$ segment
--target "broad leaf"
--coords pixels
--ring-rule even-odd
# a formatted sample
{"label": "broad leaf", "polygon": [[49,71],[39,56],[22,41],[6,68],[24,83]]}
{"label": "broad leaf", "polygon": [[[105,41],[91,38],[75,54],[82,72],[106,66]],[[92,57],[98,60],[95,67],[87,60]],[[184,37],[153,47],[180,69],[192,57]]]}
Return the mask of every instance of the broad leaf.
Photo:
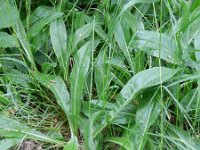
{"label": "broad leaf", "polygon": [[[137,46],[142,50],[143,50],[150,55],[157,57],[161,56],[159,57],[162,59],[163,59],[168,62],[175,64],[180,64],[181,61],[180,60],[178,56],[177,58],[176,45],[175,40],[171,37],[166,34],[162,33],[161,36],[159,33],[152,31],[139,31],[137,34],[138,39],[137,42]],[[159,56],[159,52],[160,50],[160,54]]]}
{"label": "broad leaf", "polygon": [[161,0],[131,0],[125,4],[122,9],[120,13],[121,15],[128,9],[138,3],[144,4],[147,3],[152,3],[160,1]]}
{"label": "broad leaf", "polygon": [[128,46],[127,46],[125,37],[123,29],[121,23],[118,21],[116,24],[115,28],[114,35],[116,41],[123,53],[128,62],[130,67],[131,67],[132,70],[134,70],[133,67],[133,62],[132,62],[130,53],[128,49]]}
{"label": "broad leaf", "polygon": [[89,117],[88,118],[82,117],[81,118],[81,122],[80,131],[83,136],[84,140],[84,149],[91,150],[97,150],[97,146],[98,146],[97,142],[95,142],[95,140],[92,136],[92,134],[95,129],[94,124],[96,115],[89,115]]}
{"label": "broad leaf", "polygon": [[68,142],[66,146],[64,146],[64,150],[78,150],[78,146],[79,146],[78,142],[77,137],[72,137],[69,142]]}
{"label": "broad leaf", "polygon": [[28,41],[24,27],[21,21],[22,20],[18,20],[18,21],[14,29],[15,29],[16,34],[18,39],[20,43],[23,48],[26,55],[26,56],[31,63],[33,68],[36,70],[37,70],[33,56],[29,43],[29,41]]}
{"label": "broad leaf", "polygon": [[53,139],[45,135],[40,132],[35,130],[36,129],[31,129],[28,127],[22,124],[15,120],[9,118],[3,117],[5,116],[0,116],[0,135],[1,137],[10,138],[25,138],[29,139],[38,140],[51,143],[55,143],[58,144],[63,142],[55,139]]}
{"label": "broad leaf", "polygon": [[17,8],[9,5],[8,1],[4,0],[0,0],[0,29],[9,27],[13,26],[17,23],[19,18],[19,14]]}
{"label": "broad leaf", "polygon": [[7,150],[12,147],[16,145],[22,141],[24,139],[22,138],[8,138],[0,140],[0,149],[3,150]]}
{"label": "broad leaf", "polygon": [[195,150],[199,149],[200,144],[200,140],[198,138],[194,137],[191,136],[189,131],[186,131],[180,128],[170,124],[166,122],[166,125],[168,125],[167,132],[167,133],[169,136],[170,137],[166,140],[168,140],[175,145],[175,147],[179,149],[180,150]]}
{"label": "broad leaf", "polygon": [[108,91],[111,80],[111,78],[109,66],[106,62],[108,61],[108,60],[107,56],[106,51],[102,51],[98,56],[97,60],[95,64],[95,83],[97,91],[98,97],[100,99],[107,99],[105,98],[109,96],[109,95],[107,91]]}
{"label": "broad leaf", "polygon": [[131,129],[133,133],[133,137],[131,139],[135,140],[134,141],[134,146],[138,148],[139,149],[144,149],[145,143],[146,143],[145,136],[146,138],[146,133],[148,130],[150,126],[152,126],[160,113],[161,109],[161,106],[159,102],[160,98],[160,92],[158,91],[156,91],[152,97],[152,93],[150,93],[146,96],[143,99],[145,100],[141,102],[136,114],[135,126]]}
{"label": "broad leaf", "polygon": [[127,150],[133,150],[134,148],[134,144],[133,146],[132,140],[131,142],[128,138],[124,137],[118,137],[120,138],[116,137],[112,137],[107,139],[106,140],[106,141],[114,143],[120,145],[120,146],[125,148]]}
{"label": "broad leaf", "polygon": [[66,79],[68,70],[68,61],[70,53],[67,49],[67,34],[66,27],[62,18],[61,18],[54,21],[50,24],[50,32],[51,42],[53,46],[53,48],[59,63],[61,67],[62,71],[64,75],[64,79]]}
{"label": "broad leaf", "polygon": [[76,47],[77,44],[84,39],[88,37],[91,33],[93,29],[93,24],[91,23],[87,23],[89,24],[86,24],[79,28],[75,33],[73,39],[74,37],[73,41],[74,39],[73,47]]}
{"label": "broad leaf", "polygon": [[63,110],[67,116],[69,115],[70,107],[70,99],[68,91],[64,82],[62,78],[58,76],[49,75],[40,73],[36,73],[35,75],[34,73],[34,76],[42,85],[51,90],[51,91],[54,95],[56,98],[57,102],[59,105]]}
{"label": "broad leaf", "polygon": [[34,76],[42,85],[51,90],[51,91],[54,95],[56,99],[58,104],[62,109],[65,113],[66,116],[68,120],[71,131],[72,136],[74,132],[74,128],[71,121],[71,102],[69,94],[66,86],[62,78],[58,76],[44,74],[40,73],[35,73]]}
{"label": "broad leaf", "polygon": [[90,59],[92,48],[92,42],[88,42],[82,46],[77,53],[74,59],[75,59],[75,64],[73,68],[72,72],[70,76],[70,83],[71,87],[70,92],[71,90],[72,108],[72,112],[74,123],[75,128],[77,129],[77,122],[79,118],[81,107],[81,103],[84,85],[85,80],[87,72],[88,72],[90,63]]}
{"label": "broad leaf", "polygon": [[188,20],[184,22],[187,23],[183,28],[187,30],[184,31],[184,38],[186,42],[187,43],[184,43],[189,45],[191,43],[195,36],[199,34],[200,30],[198,26],[199,26],[200,22],[200,8],[196,9],[193,13],[189,15],[189,18],[187,18]]}
{"label": "broad leaf", "polygon": [[58,18],[62,16],[63,14],[64,13],[54,11],[50,11],[49,10],[48,15],[43,16],[39,17],[39,19],[35,21],[31,28],[30,29],[29,33],[30,37],[33,37],[34,36],[41,31],[44,26],[45,28],[45,26],[53,21]]}
{"label": "broad leaf", "polygon": [[6,48],[9,47],[18,47],[18,43],[14,36],[7,34],[9,33],[4,32],[0,32],[0,47]]}
{"label": "broad leaf", "polygon": [[200,33],[196,34],[196,36],[194,38],[194,46],[196,50],[195,55],[197,61],[200,61],[200,51],[199,53],[200,49]]}
{"label": "broad leaf", "polygon": [[[109,117],[109,123],[113,121],[124,109],[134,98],[138,93],[145,89],[161,84],[166,81],[173,77],[177,72],[178,70],[161,67],[153,67],[155,68],[148,69],[144,71],[142,71],[138,73],[129,80],[128,82],[120,92],[116,100],[115,108],[110,112]],[[94,134],[94,136],[98,135],[98,133],[108,125],[108,122],[104,122],[106,123],[98,129]]]}

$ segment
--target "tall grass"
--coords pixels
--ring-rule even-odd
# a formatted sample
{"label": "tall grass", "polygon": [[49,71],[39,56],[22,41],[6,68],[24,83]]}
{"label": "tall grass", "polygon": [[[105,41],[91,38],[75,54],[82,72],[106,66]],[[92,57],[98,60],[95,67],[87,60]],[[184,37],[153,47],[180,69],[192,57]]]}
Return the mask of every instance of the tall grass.
{"label": "tall grass", "polygon": [[200,148],[199,132],[200,114],[200,43],[199,25],[200,21],[200,1],[172,0],[108,0],[100,1],[96,0],[78,1],[69,0],[33,1],[0,0],[0,133],[0,149],[20,149],[20,145],[27,140],[39,143],[43,149],[54,149],[75,150],[79,149],[90,150],[108,150],[113,149],[140,150],[163,149],[196,150]]}

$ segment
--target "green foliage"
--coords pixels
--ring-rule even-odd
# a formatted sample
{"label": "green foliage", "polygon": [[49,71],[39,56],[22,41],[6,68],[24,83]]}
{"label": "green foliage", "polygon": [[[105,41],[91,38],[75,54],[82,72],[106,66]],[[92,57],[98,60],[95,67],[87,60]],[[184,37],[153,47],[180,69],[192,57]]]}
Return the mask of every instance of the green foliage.
{"label": "green foliage", "polygon": [[40,144],[43,149],[56,149],[73,150],[84,149],[88,150],[115,149],[138,150],[153,149],[198,150],[200,146],[199,134],[200,116],[200,38],[200,5],[199,1],[171,0],[108,0],[100,1],[96,0],[78,1],[67,0],[63,1],[54,0],[32,1],[0,0],[0,113],[0,149],[18,149],[24,141],[32,141]]}

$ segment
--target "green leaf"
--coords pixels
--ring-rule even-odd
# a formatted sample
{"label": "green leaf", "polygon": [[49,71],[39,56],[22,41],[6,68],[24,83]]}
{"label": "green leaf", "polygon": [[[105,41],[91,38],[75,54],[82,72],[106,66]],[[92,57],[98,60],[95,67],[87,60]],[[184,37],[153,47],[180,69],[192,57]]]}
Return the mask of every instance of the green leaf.
{"label": "green leaf", "polygon": [[168,136],[169,134],[169,140],[180,150],[195,150],[199,149],[200,143],[199,139],[196,138],[191,136],[189,131],[186,131],[180,128],[170,124],[166,122],[166,124],[168,125],[167,132]]}
{"label": "green leaf", "polygon": [[70,99],[68,91],[64,82],[62,78],[58,76],[50,75],[39,73],[35,73],[34,76],[42,85],[51,90],[51,91],[54,95],[56,98],[58,104],[63,110],[67,116],[69,115],[70,107]]}
{"label": "green leaf", "polygon": [[[10,80],[10,83],[15,85],[19,85],[23,87],[28,88],[30,87],[29,84],[32,80],[31,79],[29,75],[27,74],[25,74],[17,70],[13,69],[11,69],[8,73],[7,71],[7,75],[9,82]],[[20,77],[20,78],[17,77],[21,76]]]}
{"label": "green leaf", "polygon": [[29,69],[25,62],[21,61],[21,60],[9,57],[3,57],[1,58],[0,56],[0,60],[7,62],[5,61],[10,62],[11,62],[16,65],[17,64],[22,65],[24,68]]}
{"label": "green leaf", "polygon": [[7,34],[9,33],[4,32],[0,32],[0,47],[6,48],[9,47],[18,47],[18,43],[14,36]]}
{"label": "green leaf", "polygon": [[[81,116],[81,120],[80,124],[81,123],[80,129],[82,136],[83,134],[84,144],[84,148],[82,149],[93,150],[97,150],[97,146],[98,146],[97,142],[95,142],[95,140],[92,136],[93,131],[95,130],[94,123],[94,122],[96,118],[95,118],[96,116],[95,115],[91,116],[91,114],[88,118],[82,117]],[[88,108],[87,106],[86,110]]]}
{"label": "green leaf", "polygon": [[118,97],[117,100],[118,106],[122,107],[119,104],[125,105],[131,101],[140,91],[148,88],[154,86],[161,84],[166,81],[173,77],[177,72],[179,70],[173,69],[171,69],[163,67],[154,67],[140,72],[136,74],[136,75],[132,77],[120,92]]}
{"label": "green leaf", "polygon": [[8,105],[10,101],[7,97],[6,98],[1,90],[0,92],[0,103],[6,105]]}
{"label": "green leaf", "polygon": [[111,78],[109,66],[106,62],[108,61],[108,57],[107,56],[106,51],[103,51],[98,55],[97,60],[95,64],[95,83],[97,91],[98,97],[100,99],[107,99],[105,98],[109,96],[107,89],[108,91],[110,83],[111,82]]}
{"label": "green leaf", "polygon": [[63,142],[51,138],[34,129],[30,129],[30,128],[22,124],[15,120],[2,116],[0,116],[0,135],[1,137],[10,138],[22,138],[29,139],[38,140],[51,143],[61,144]]}
{"label": "green leaf", "polygon": [[[186,18],[187,20],[185,21],[186,25],[184,27],[185,31],[184,32],[184,37],[182,38],[186,39],[183,41],[187,42],[183,44],[189,45],[191,43],[195,36],[199,34],[200,30],[198,27],[200,23],[200,8],[199,8],[197,9],[193,12],[194,13],[188,15],[188,18]],[[184,23],[184,19],[182,22]],[[185,18],[180,18],[183,19]]]}
{"label": "green leaf", "polygon": [[[198,97],[197,98],[198,94],[198,89],[193,89],[189,91],[183,98],[180,103],[181,103],[181,104],[186,111],[187,112],[195,110],[195,109],[200,107],[199,104],[200,106],[198,99],[197,101]],[[200,113],[199,110],[198,113]]]}
{"label": "green leaf", "polygon": [[120,15],[121,15],[128,9],[136,4],[141,3],[141,4],[145,4],[152,3],[160,1],[161,0],[131,0],[125,4],[122,9],[120,13]]}
{"label": "green leaf", "polygon": [[[111,103],[107,101],[99,100],[92,100],[88,102],[83,101],[85,102],[82,103],[82,111],[84,114],[86,116],[91,119],[91,115],[93,118],[93,114],[96,114],[100,111],[98,110],[103,110],[103,112],[101,112],[101,116],[97,116],[99,117],[95,120],[97,121],[97,119],[101,122],[105,121],[104,120],[110,112],[114,109],[115,105],[114,103]],[[131,104],[129,105],[127,105],[121,113],[114,119],[112,123],[116,125],[128,124],[131,119],[132,121],[133,116],[132,114],[135,109],[135,107]],[[99,123],[98,124],[99,126]]]}
{"label": "green leaf", "polygon": [[62,18],[61,18],[54,21],[50,24],[50,32],[51,42],[53,46],[53,48],[59,63],[61,67],[62,71],[64,75],[64,79],[68,78],[67,77],[68,67],[68,61],[70,53],[67,49],[67,34],[66,27]]}
{"label": "green leaf", "polygon": [[[90,63],[90,59],[92,48],[92,42],[88,42],[82,46],[77,53],[74,59],[75,59],[75,64],[72,70],[70,77],[70,83],[71,87],[70,92],[71,90],[72,108],[72,112],[74,123],[75,129],[77,130],[77,124],[79,118],[81,107],[81,102],[83,94],[84,84],[87,72],[88,72]],[[76,132],[75,130],[76,134],[77,134],[77,131]]]}
{"label": "green leaf", "polygon": [[51,11],[47,16],[43,16],[41,17],[37,20],[36,21],[30,29],[29,33],[30,37],[33,37],[34,36],[41,31],[43,27],[44,27],[51,22],[60,17],[64,14],[63,13],[54,11]]}
{"label": "green leaf", "polygon": [[[145,51],[148,54],[157,57],[161,56],[160,57],[160,58],[166,61],[175,64],[180,64],[178,65],[182,64],[180,63],[181,61],[177,55],[176,48],[176,44],[174,39],[168,35],[163,33],[160,35],[159,33],[152,31],[140,31],[136,33],[138,38],[137,43],[138,48]],[[160,51],[160,56],[159,53],[159,49]]]}
{"label": "green leaf", "polygon": [[24,139],[22,138],[7,138],[0,141],[0,149],[3,150],[7,150],[12,147],[16,145],[22,141]]}
{"label": "green leaf", "polygon": [[52,14],[54,11],[52,8],[53,7],[49,7],[40,5],[41,6],[37,7],[31,15],[30,18],[30,23],[33,24],[35,23],[42,18],[46,17]]}
{"label": "green leaf", "polygon": [[16,33],[18,39],[20,43],[23,48],[26,55],[26,56],[32,65],[32,67],[36,70],[37,70],[33,56],[29,43],[29,41],[28,41],[26,33],[23,25],[21,21],[22,20],[18,20],[18,21],[14,29]]}
{"label": "green leaf", "polygon": [[136,114],[135,126],[131,129],[129,129],[133,131],[134,146],[137,147],[139,148],[137,149],[144,149],[144,146],[146,142],[145,139],[147,130],[148,132],[149,127],[153,125],[159,114],[160,114],[161,106],[159,102],[160,98],[160,91],[157,90],[152,97],[152,92],[147,94],[148,95],[144,96],[143,101],[142,100]]}
{"label": "green leaf", "polygon": [[106,140],[106,141],[114,143],[119,145],[123,147],[127,150],[133,150],[134,149],[134,145],[133,144],[128,138],[124,137],[112,137],[107,139]]}
{"label": "green leaf", "polygon": [[135,97],[138,93],[145,89],[161,84],[166,81],[173,77],[178,71],[177,69],[172,69],[161,67],[156,67],[142,71],[138,73],[129,80],[128,82],[120,92],[116,100],[115,108],[111,111],[108,118],[109,118],[109,121],[99,128],[94,134],[94,136],[98,135],[108,124],[109,123],[113,121],[124,109]]}
{"label": "green leaf", "polygon": [[130,66],[132,70],[134,70],[133,63],[131,59],[130,53],[128,49],[128,46],[127,46],[125,37],[123,29],[121,23],[118,21],[116,24],[114,32],[114,36],[116,41],[123,53],[129,64],[129,66]]}
{"label": "green leaf", "polygon": [[77,30],[74,35],[74,41],[73,45],[75,48],[77,44],[84,39],[88,37],[91,33],[93,29],[93,24],[91,23],[87,23],[89,24],[84,25]]}
{"label": "green leaf", "polygon": [[64,150],[78,150],[78,146],[79,146],[78,142],[77,137],[72,137],[69,142],[68,142],[66,146],[64,146]]}
{"label": "green leaf", "polygon": [[140,150],[145,148],[144,147],[146,142],[146,133],[148,130],[150,126],[152,126],[159,114],[160,114],[161,106],[159,102],[160,98],[160,94],[157,90],[152,97],[151,94],[152,96],[152,91],[145,95],[141,102],[140,103],[139,107],[136,113],[135,125],[129,125],[129,129],[127,130],[125,130],[125,135],[124,133],[123,137],[117,138],[116,137],[108,138],[108,141],[115,143],[121,146],[127,150],[138,149]]}
{"label": "green leaf", "polygon": [[17,23],[19,18],[19,14],[17,8],[9,5],[8,1],[2,0],[0,0],[0,29],[9,27],[13,26]]}
{"label": "green leaf", "polygon": [[44,74],[40,73],[37,73],[33,75],[38,81],[39,82],[44,86],[50,90],[54,95],[56,99],[59,106],[61,107],[65,114],[68,120],[71,131],[72,136],[74,132],[74,128],[71,121],[71,102],[69,94],[66,86],[62,78],[58,76]]}
{"label": "green leaf", "polygon": [[196,34],[196,36],[194,38],[194,46],[197,51],[195,52],[195,56],[197,61],[200,61],[200,51],[199,53],[200,49],[200,33]]}

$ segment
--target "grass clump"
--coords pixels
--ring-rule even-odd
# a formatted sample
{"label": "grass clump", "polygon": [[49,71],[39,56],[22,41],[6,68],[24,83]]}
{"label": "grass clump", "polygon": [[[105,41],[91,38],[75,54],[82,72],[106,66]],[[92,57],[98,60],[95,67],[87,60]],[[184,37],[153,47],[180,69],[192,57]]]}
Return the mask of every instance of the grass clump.
{"label": "grass clump", "polygon": [[125,150],[166,149],[198,150],[200,146],[199,136],[200,94],[200,62],[200,36],[199,32],[200,14],[200,5],[199,1],[171,0],[112,0],[96,1],[98,0],[76,1],[67,0],[63,1],[54,0],[32,1],[0,0],[0,107],[0,149],[20,149],[26,145],[38,146],[38,149],[54,149],[75,150],[79,149],[90,150],[127,149]]}

